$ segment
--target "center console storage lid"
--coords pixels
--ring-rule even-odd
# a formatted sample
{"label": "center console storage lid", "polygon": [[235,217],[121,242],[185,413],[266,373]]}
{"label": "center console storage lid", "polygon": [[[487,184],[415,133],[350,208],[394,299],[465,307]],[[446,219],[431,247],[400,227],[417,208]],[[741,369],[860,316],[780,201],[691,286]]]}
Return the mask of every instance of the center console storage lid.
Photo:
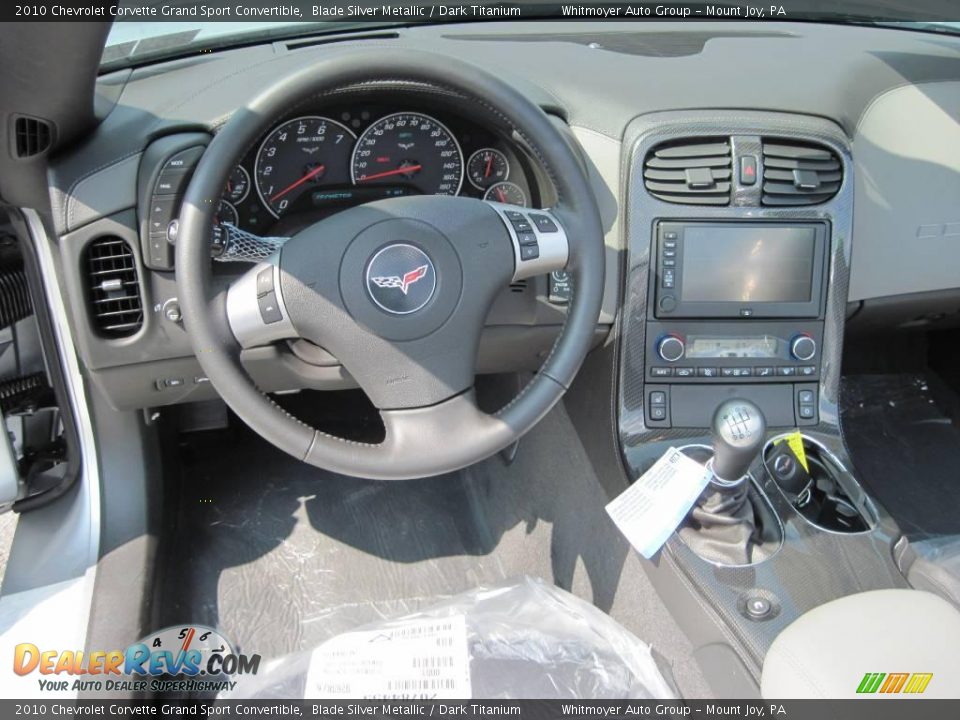
{"label": "center console storage lid", "polygon": [[800,616],[776,638],[766,656],[761,677],[761,694],[766,699],[802,698],[817,699],[851,698],[873,695],[920,695],[925,698],[960,698],[960,665],[957,661],[957,649],[960,645],[960,612],[945,600],[933,594],[917,590],[885,589],[854,594],[831,601]]}

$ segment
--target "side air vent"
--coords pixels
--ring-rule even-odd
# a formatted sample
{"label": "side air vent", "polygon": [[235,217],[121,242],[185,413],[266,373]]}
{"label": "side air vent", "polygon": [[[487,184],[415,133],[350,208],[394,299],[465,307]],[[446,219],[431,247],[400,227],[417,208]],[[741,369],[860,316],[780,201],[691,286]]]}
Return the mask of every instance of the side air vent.
{"label": "side air vent", "polygon": [[831,150],[817,144],[788,142],[779,140],[771,141],[765,140],[763,144],[763,177],[761,202],[765,206],[799,206],[823,203],[837,194],[841,185],[842,171],[840,160]]}
{"label": "side air vent", "polygon": [[15,118],[14,127],[14,149],[17,158],[26,158],[42,154],[48,150],[52,143],[53,135],[51,126],[46,120],[25,116],[20,116]]}
{"label": "side air vent", "polygon": [[522,280],[516,281],[510,284],[509,288],[512,293],[522,293],[526,292],[527,288],[527,280],[523,279]]}
{"label": "side air vent", "polygon": [[645,185],[649,193],[664,202],[692,205],[729,205],[731,197],[731,148],[728,138],[703,138],[659,145],[647,157],[644,170]]}
{"label": "side air vent", "polygon": [[143,311],[134,256],[129,244],[118,237],[104,237],[91,242],[85,250],[85,262],[88,276],[89,294],[94,325],[101,335],[112,338],[127,337],[137,332],[143,324]]}

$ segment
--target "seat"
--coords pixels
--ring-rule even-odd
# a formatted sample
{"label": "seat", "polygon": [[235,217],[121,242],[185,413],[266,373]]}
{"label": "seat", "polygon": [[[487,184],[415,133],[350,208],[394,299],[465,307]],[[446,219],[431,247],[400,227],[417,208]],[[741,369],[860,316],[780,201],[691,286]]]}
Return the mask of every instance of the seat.
{"label": "seat", "polygon": [[936,698],[960,698],[960,665],[957,653],[960,646],[960,611],[938,595],[914,589],[888,589],[865,592],[834,600],[805,613],[780,633],[766,654],[761,679],[761,694],[766,699],[829,699],[894,695],[919,695]]}

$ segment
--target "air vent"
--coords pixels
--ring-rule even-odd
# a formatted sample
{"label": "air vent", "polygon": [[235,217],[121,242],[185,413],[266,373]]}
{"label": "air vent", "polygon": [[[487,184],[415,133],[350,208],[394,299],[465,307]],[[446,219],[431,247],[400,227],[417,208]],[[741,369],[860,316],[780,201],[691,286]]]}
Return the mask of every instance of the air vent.
{"label": "air vent", "polygon": [[14,128],[15,139],[14,146],[17,158],[25,158],[39,155],[47,151],[52,143],[52,130],[50,125],[47,121],[27,116],[20,116],[15,119]]}
{"label": "air vent", "polygon": [[728,138],[701,138],[660,145],[647,157],[644,170],[645,185],[650,194],[664,202],[692,205],[729,205],[731,196],[731,150]]}
{"label": "air vent", "polygon": [[527,288],[527,280],[523,279],[522,280],[516,281],[510,284],[509,287],[510,291],[514,293],[524,293]]}
{"label": "air vent", "polygon": [[842,172],[840,160],[834,153],[825,147],[810,143],[796,143],[777,140],[763,142],[763,178],[761,203],[765,206],[798,206],[819,204],[828,200],[837,194],[841,184]]}
{"label": "air vent", "polygon": [[118,237],[104,237],[91,242],[86,249],[85,254],[92,314],[95,327],[105,337],[117,338],[130,336],[137,332],[143,324],[143,313],[134,254],[128,243]]}

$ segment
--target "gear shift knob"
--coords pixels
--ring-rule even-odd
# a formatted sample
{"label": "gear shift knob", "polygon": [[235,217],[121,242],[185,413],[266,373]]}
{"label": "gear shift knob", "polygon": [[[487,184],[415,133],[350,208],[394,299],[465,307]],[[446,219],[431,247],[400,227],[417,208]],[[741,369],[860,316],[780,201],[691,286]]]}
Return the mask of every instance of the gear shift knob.
{"label": "gear shift knob", "polygon": [[720,404],[714,414],[711,425],[714,454],[712,462],[714,475],[722,482],[735,483],[746,474],[750,465],[760,452],[765,438],[766,426],[765,418],[759,407],[750,401],[741,399],[730,399]]}

